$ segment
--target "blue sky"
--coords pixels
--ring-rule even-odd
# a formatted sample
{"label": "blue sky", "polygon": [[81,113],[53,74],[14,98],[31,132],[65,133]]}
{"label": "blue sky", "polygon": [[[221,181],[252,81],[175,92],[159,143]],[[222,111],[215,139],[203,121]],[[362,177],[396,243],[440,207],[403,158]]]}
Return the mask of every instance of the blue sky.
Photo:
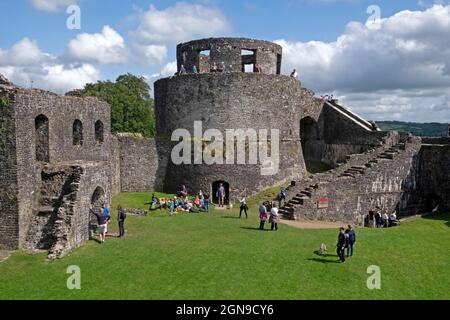
{"label": "blue sky", "polygon": [[[416,0],[281,0],[265,1],[205,0],[201,1],[95,0],[1,0],[0,12],[4,13],[0,22],[0,71],[17,84],[24,86],[31,85],[58,92],[80,87],[86,82],[109,79],[114,80],[118,75],[128,72],[146,76],[150,84],[158,78],[174,73],[175,43],[208,36],[239,36],[275,41],[284,47],[284,73],[295,67],[299,69],[302,83],[319,94],[334,93],[349,107],[367,118],[376,120],[387,119],[450,122],[450,59],[444,56],[450,52],[450,43],[446,39],[450,33],[450,9],[448,1]],[[81,30],[68,30],[66,7],[74,3],[81,8]],[[371,5],[378,5],[381,14],[378,28],[371,28],[365,24],[369,17],[366,9]]]}

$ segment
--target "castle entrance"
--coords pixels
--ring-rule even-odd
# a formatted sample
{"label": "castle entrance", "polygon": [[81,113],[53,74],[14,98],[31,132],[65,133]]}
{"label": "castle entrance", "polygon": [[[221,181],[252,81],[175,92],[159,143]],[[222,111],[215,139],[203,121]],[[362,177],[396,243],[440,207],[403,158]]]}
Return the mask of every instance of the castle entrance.
{"label": "castle entrance", "polygon": [[434,194],[430,194],[432,195],[428,195],[425,202],[425,211],[428,212],[438,212],[441,208],[443,202],[441,198],[438,196]]}
{"label": "castle entrance", "polygon": [[224,186],[225,192],[225,197],[224,204],[227,205],[230,203],[230,184],[224,181],[217,181],[212,183],[212,192],[211,194],[212,198],[212,202],[215,204],[219,204],[218,191],[221,184]]}
{"label": "castle entrance", "polygon": [[[94,192],[91,198],[91,206],[93,211],[96,212],[100,212],[102,208],[103,204],[105,204],[106,200],[104,189],[100,187],[97,187]],[[96,217],[92,214],[90,212],[89,217],[89,233],[91,237],[92,237],[94,233],[97,228],[97,221]]]}

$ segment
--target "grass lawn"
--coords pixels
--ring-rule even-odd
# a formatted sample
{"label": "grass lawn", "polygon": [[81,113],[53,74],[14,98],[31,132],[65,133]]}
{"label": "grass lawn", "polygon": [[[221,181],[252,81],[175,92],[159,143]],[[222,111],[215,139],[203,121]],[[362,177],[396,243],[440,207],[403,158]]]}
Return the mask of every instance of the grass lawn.
{"label": "grass lawn", "polygon": [[[214,211],[209,214],[180,214],[174,218],[157,211],[146,217],[129,217],[126,224],[127,236],[122,239],[111,238],[102,246],[93,240],[61,260],[48,262],[45,254],[29,255],[18,251],[0,265],[0,299],[243,299],[450,299],[450,214],[414,220],[392,229],[381,230],[357,229],[356,255],[344,264],[337,263],[334,247],[337,239],[337,230],[301,230],[281,225],[279,232],[257,231],[258,222],[256,210],[252,209],[249,220],[236,219],[238,212],[236,208],[231,211]],[[119,205],[146,208],[152,194],[122,194],[114,199],[113,207]],[[66,289],[67,267],[75,264],[81,268],[81,290],[70,290]],[[368,291],[366,283],[368,277],[367,268],[373,264],[381,268],[381,290]],[[321,258],[314,253],[323,241],[328,245],[329,255]],[[114,233],[117,229],[114,222],[110,229]]]}

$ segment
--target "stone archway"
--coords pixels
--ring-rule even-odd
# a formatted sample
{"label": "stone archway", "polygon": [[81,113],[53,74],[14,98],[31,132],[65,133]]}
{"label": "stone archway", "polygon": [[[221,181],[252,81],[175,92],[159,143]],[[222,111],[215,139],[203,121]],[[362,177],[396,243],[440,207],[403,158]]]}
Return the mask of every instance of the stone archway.
{"label": "stone archway", "polygon": [[230,202],[230,185],[228,182],[219,180],[221,181],[216,181],[212,183],[212,191],[211,195],[212,197],[212,201],[214,204],[218,204],[219,202],[219,200],[217,196],[217,192],[220,186],[222,183],[225,189],[225,203],[223,204],[228,205]]}
{"label": "stone archway", "polygon": [[[98,186],[94,191],[91,198],[91,207],[94,212],[101,212],[102,205],[103,206],[106,202],[106,197],[104,189],[102,187]],[[89,217],[89,233],[92,238],[93,234],[97,228],[97,221],[96,217],[92,214],[90,212]]]}
{"label": "stone archway", "polygon": [[442,205],[443,203],[442,198],[435,194],[430,194],[426,197],[425,202],[425,208],[424,208],[426,212],[438,212],[442,209]]}
{"label": "stone archway", "polygon": [[320,140],[318,123],[312,117],[306,117],[300,120],[300,135],[303,153],[305,160],[317,161],[321,161],[321,149],[317,148],[317,144],[318,140]]}

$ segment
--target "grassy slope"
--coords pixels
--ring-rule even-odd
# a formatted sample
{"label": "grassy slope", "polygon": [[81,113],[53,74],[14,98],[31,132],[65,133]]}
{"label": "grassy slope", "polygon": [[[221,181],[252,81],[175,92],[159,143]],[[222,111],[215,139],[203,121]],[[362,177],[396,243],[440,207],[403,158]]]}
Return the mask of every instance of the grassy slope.
{"label": "grassy slope", "polygon": [[[386,298],[425,299],[450,299],[450,233],[449,214],[433,219],[419,219],[388,230],[359,230],[355,257],[344,264],[339,264],[333,251],[336,240],[336,230],[300,230],[284,226],[277,232],[261,232],[253,229],[259,224],[254,209],[249,220],[235,219],[237,213],[236,209],[230,212],[215,212],[211,214],[181,215],[172,218],[157,212],[145,218],[130,217],[127,222],[127,237],[123,239],[110,238],[104,246],[92,241],[62,260],[46,263],[44,254],[32,256],[18,252],[0,266],[0,298],[5,299],[23,298],[28,299],[198,299],[374,299]],[[66,268],[70,265],[81,266],[82,278],[82,291],[70,291],[66,289]],[[367,268],[371,265],[380,265],[382,273],[382,290],[370,291],[366,288]],[[148,201],[150,194],[124,194],[115,200],[114,205],[120,202],[125,206],[132,204],[139,206]],[[328,245],[330,256],[320,258],[313,253],[322,241]],[[110,231],[116,231],[114,223]]]}

